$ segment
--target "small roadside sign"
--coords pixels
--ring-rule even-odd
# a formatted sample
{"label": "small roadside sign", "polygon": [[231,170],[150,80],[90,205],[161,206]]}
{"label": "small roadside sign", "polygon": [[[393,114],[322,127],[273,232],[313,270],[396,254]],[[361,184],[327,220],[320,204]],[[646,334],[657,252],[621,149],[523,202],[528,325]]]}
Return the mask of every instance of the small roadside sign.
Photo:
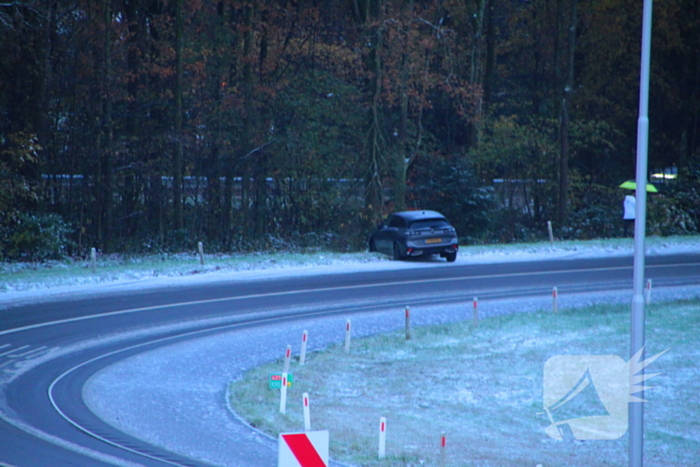
{"label": "small roadside sign", "polygon": [[314,431],[299,433],[280,433],[279,438],[278,467],[327,467],[329,462],[329,433],[326,429],[322,431]]}
{"label": "small roadside sign", "polygon": [[[282,373],[270,373],[269,378],[269,389],[281,389],[282,379]],[[289,373],[287,376],[287,387],[291,389],[293,382],[293,374]]]}

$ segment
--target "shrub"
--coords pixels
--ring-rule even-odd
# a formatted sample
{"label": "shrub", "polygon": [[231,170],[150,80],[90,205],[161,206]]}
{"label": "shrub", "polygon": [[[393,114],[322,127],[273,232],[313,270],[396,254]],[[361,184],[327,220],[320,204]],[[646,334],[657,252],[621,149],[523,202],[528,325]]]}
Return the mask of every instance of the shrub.
{"label": "shrub", "polygon": [[469,243],[478,243],[484,240],[492,227],[494,210],[494,192],[492,187],[484,184],[477,176],[471,163],[465,157],[455,156],[435,156],[429,160],[420,161],[412,170],[411,180],[413,185],[410,195],[411,201],[415,208],[433,209],[445,215],[455,227],[463,240]]}
{"label": "shrub", "polygon": [[700,163],[693,163],[679,172],[678,180],[671,183],[667,190],[663,190],[663,195],[655,195],[651,197],[649,214],[650,228],[658,234],[663,235],[674,235],[693,234],[700,231]]}
{"label": "shrub", "polygon": [[67,238],[71,230],[69,225],[58,214],[42,214],[20,213],[10,222],[0,229],[0,251],[3,260],[40,261],[52,259],[60,259],[64,257],[68,242]]}

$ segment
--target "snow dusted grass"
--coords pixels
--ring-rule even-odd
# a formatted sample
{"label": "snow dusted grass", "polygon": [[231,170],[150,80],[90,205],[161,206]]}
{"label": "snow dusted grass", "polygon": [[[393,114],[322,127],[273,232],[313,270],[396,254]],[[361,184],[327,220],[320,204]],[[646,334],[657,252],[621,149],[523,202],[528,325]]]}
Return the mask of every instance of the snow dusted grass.
{"label": "snow dusted grass", "polygon": [[[543,432],[549,423],[542,406],[543,366],[553,355],[617,355],[629,360],[629,306],[604,305],[562,311],[557,315],[547,312],[508,315],[484,320],[474,329],[471,322],[416,328],[409,342],[401,331],[354,341],[349,355],[344,352],[341,344],[308,356],[306,366],[292,365],[295,382],[289,392],[286,416],[279,413],[279,391],[267,389],[268,373],[282,370],[281,360],[249,372],[244,379],[230,384],[231,407],[255,427],[276,437],[279,432],[303,431],[302,392],[310,394],[312,429],[329,429],[331,457],[346,463],[364,466],[407,466],[438,465],[438,447],[440,432],[447,433],[447,466],[627,466],[628,435],[614,441],[555,441]],[[645,466],[694,466],[700,454],[700,402],[698,398],[700,350],[697,345],[700,326],[700,296],[692,300],[652,304],[647,307],[647,358],[670,347],[670,351],[650,366],[646,373],[663,373],[649,381],[655,388],[645,393]],[[377,460],[379,417],[387,417],[387,459]]]}
{"label": "snow dusted grass", "polygon": [[[615,256],[634,255],[634,238],[611,238],[609,239],[601,239],[570,241],[540,242],[534,243],[460,246],[460,256],[466,256],[478,262],[487,258],[505,261],[512,260],[526,260],[534,258],[540,259],[566,257],[576,257]],[[647,237],[645,241],[647,255],[676,253],[683,252],[700,252],[700,236],[674,236],[670,237]]]}
{"label": "snow dusted grass", "polygon": [[[196,252],[172,255],[133,256],[98,255],[96,273],[92,272],[90,259],[57,261],[42,263],[0,263],[0,299],[13,299],[7,295],[28,292],[42,293],[52,289],[74,289],[106,284],[141,283],[146,285],[153,284],[155,278],[196,278],[200,280],[226,280],[256,273],[268,272],[294,274],[323,267],[325,274],[354,270],[399,268],[431,265],[431,261],[419,260],[396,262],[381,254],[363,252],[345,253],[309,250],[305,252],[284,252],[229,254],[205,254],[205,264],[201,266]],[[633,255],[633,241],[630,237],[584,241],[545,242],[526,244],[487,245],[462,246],[456,264],[472,264],[488,262],[517,261],[571,257]],[[648,254],[657,254],[700,251],[700,236],[695,236],[681,237],[649,237],[646,242]],[[443,261],[434,259],[435,264],[442,265]]]}
{"label": "snow dusted grass", "polygon": [[0,263],[0,293],[7,292],[43,289],[58,287],[141,281],[159,277],[181,277],[220,274],[230,272],[276,270],[312,265],[319,266],[351,262],[364,263],[382,260],[377,255],[365,253],[308,252],[310,253],[252,253],[232,255],[205,255],[205,264],[201,265],[197,254],[188,254],[124,257],[118,255],[100,256],[97,261],[96,273],[92,273],[91,260],[76,260],[54,261],[42,263]]}

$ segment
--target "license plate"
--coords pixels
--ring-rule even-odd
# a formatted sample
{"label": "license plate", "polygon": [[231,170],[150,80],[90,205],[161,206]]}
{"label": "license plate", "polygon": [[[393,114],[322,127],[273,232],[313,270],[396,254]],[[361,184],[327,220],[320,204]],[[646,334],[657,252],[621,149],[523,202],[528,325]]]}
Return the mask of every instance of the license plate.
{"label": "license plate", "polygon": [[440,238],[433,238],[429,239],[426,239],[425,242],[427,244],[441,243],[442,241],[442,239]]}

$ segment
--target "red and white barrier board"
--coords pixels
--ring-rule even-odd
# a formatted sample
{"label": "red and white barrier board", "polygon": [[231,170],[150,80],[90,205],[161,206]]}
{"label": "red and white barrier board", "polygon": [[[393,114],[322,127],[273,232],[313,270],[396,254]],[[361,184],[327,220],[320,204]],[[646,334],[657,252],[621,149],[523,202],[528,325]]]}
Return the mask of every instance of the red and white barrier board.
{"label": "red and white barrier board", "polygon": [[329,462],[329,432],[325,430],[323,431],[314,431],[299,433],[280,433],[279,438],[278,467],[327,467]]}

